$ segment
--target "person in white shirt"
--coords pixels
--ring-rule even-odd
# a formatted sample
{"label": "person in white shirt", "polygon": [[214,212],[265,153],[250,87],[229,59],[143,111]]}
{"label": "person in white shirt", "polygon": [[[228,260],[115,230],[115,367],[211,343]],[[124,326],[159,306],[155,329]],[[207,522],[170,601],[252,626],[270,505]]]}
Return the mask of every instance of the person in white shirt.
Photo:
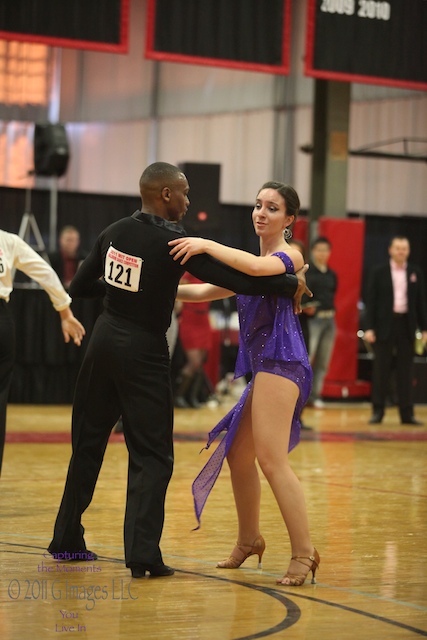
{"label": "person in white shirt", "polygon": [[0,474],[1,470],[5,440],[7,404],[15,357],[15,335],[13,319],[8,306],[10,295],[13,290],[13,279],[14,271],[18,269],[37,282],[48,294],[54,308],[60,314],[62,332],[66,343],[72,340],[79,347],[86,332],[83,326],[75,317],[70,307],[71,299],[65,290],[53,268],[22,239],[17,235],[0,229]]}

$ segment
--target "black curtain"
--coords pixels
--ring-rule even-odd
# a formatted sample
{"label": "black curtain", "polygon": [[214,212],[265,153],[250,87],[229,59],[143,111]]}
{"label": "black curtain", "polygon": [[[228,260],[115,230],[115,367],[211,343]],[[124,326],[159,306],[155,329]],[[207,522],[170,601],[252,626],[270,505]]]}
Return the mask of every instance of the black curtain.
{"label": "black curtain", "polygon": [[[92,194],[58,191],[57,220],[58,232],[63,226],[71,224],[79,229],[82,239],[82,247],[87,250],[91,248],[97,237],[103,228],[121,218],[131,214],[140,207],[140,197]],[[48,246],[49,242],[50,193],[48,190],[34,189],[28,194],[24,189],[0,188],[0,205],[1,215],[0,224],[1,228],[9,232],[18,233],[23,216],[27,208],[33,214],[46,246]],[[26,207],[26,199],[31,201],[31,206]]]}

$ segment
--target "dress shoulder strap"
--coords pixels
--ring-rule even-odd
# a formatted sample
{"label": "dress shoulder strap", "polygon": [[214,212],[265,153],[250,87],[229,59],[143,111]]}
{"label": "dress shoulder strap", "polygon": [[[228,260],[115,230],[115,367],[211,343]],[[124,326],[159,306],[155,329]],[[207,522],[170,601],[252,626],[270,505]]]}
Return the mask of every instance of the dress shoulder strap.
{"label": "dress shoulder strap", "polygon": [[286,272],[291,274],[295,273],[293,261],[291,259],[286,253],[282,252],[277,252],[273,254],[271,254],[280,258],[284,264],[286,268]]}

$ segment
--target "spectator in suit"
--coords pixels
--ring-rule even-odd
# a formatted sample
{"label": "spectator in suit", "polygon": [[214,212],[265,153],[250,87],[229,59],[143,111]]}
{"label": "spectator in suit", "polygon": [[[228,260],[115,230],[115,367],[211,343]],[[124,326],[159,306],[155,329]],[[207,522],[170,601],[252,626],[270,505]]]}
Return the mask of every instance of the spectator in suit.
{"label": "spectator in suit", "polygon": [[413,410],[412,389],[414,342],[417,328],[421,330],[423,343],[427,344],[427,308],[424,279],[421,269],[408,261],[410,250],[409,240],[402,236],[394,236],[389,245],[389,261],[374,268],[369,279],[366,301],[366,323],[365,340],[373,345],[375,357],[373,365],[372,382],[372,398],[373,412],[369,424],[380,424],[383,418],[393,355],[396,354],[396,381],[398,405],[402,424],[421,425],[422,423],[415,419]]}

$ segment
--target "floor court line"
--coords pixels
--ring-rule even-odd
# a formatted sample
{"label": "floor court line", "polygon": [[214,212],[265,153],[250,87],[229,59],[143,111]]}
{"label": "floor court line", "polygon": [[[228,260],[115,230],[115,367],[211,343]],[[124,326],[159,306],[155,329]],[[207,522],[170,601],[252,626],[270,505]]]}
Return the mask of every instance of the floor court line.
{"label": "floor court line", "polygon": [[[299,597],[316,601],[333,606],[338,606],[359,613],[364,613],[362,610],[357,609],[308,595],[296,589],[290,591],[243,582],[235,579],[198,572],[174,567],[175,571],[179,573],[198,576],[215,580],[228,582],[244,586],[250,586],[255,589],[261,591],[270,589],[279,593],[285,593]],[[342,592],[357,596],[362,596],[368,599],[386,602],[418,610],[427,612],[427,608],[417,604],[389,598],[380,595],[336,586],[316,581],[316,588],[323,589],[331,589],[335,591]],[[6,542],[0,541],[0,545],[23,548],[26,551],[8,550],[0,550],[0,552],[17,553],[24,555],[40,555],[26,549],[35,549],[47,553],[46,547],[18,543]],[[192,558],[170,554],[163,554],[169,563],[170,559],[194,563],[195,564],[206,564],[206,560],[201,560],[197,558]],[[263,570],[254,570],[250,568],[241,566],[238,571],[248,575],[254,573],[259,576],[267,576],[276,579],[276,574]],[[111,562],[115,564],[125,564],[125,560],[121,558],[99,555],[96,561]],[[116,547],[101,545],[97,545],[97,548],[107,548],[111,549]],[[376,614],[365,614],[371,616]],[[382,619],[380,615],[378,619]],[[427,631],[423,632],[427,635]]]}

